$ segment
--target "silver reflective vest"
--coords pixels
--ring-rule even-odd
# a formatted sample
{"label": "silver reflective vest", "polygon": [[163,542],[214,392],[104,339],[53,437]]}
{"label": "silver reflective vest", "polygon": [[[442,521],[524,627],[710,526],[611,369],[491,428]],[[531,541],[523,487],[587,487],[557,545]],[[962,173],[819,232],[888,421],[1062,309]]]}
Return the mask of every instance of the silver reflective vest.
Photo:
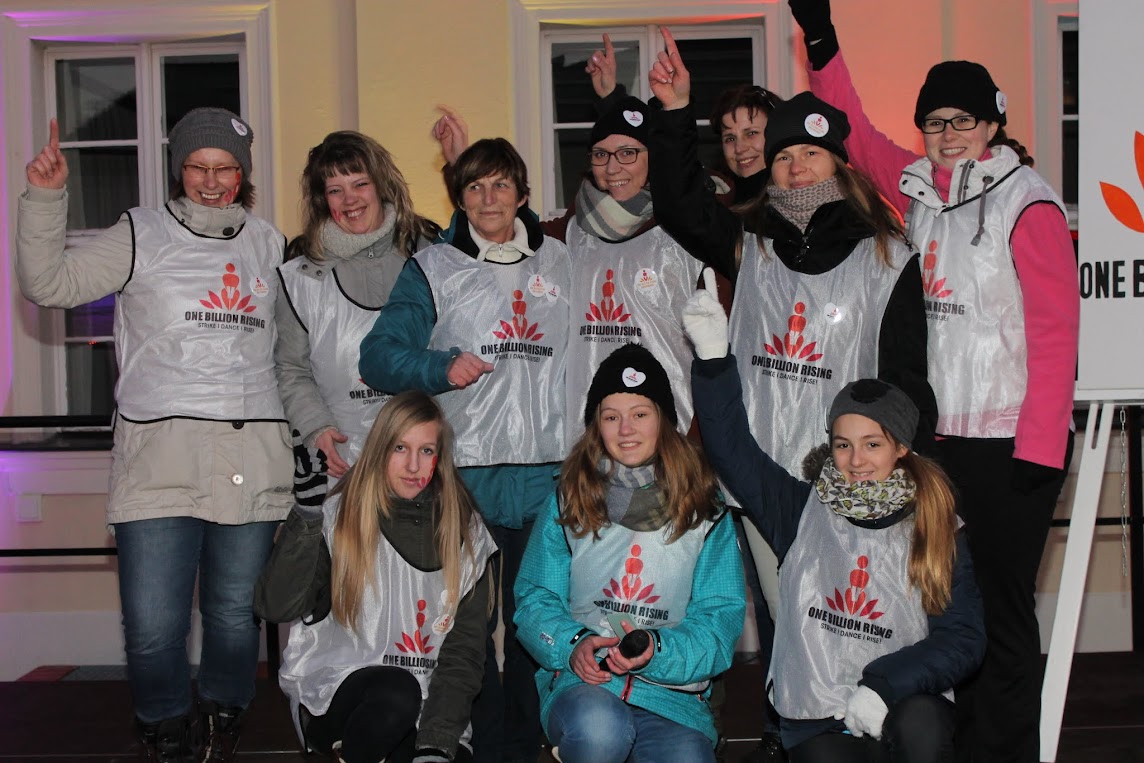
{"label": "silver reflective vest", "polygon": [[114,336],[120,375],[115,392],[120,415],[137,423],[173,417],[236,421],[285,420],[274,370],[273,353],[276,337],[274,306],[280,287],[273,271],[282,261],[284,241],[282,234],[262,219],[248,215],[244,225],[232,239],[217,239],[194,234],[165,209],[134,208],[127,213],[134,233],[134,262],[131,276],[116,300]]}
{"label": "silver reflective vest", "polygon": [[[712,521],[704,521],[669,545],[666,541],[672,531],[670,523],[655,531],[638,531],[613,523],[600,530],[598,540],[590,533],[577,539],[569,529],[565,529],[565,537],[571,550],[569,601],[571,617],[600,635],[616,635],[606,619],[609,613],[628,614],[637,628],[658,629],[675,627],[684,618],[691,596],[695,566],[712,525]],[[707,687],[709,680],[672,688],[684,691],[700,692]],[[607,649],[601,649],[597,657],[603,657]]]}
{"label": "silver reflective vest", "polygon": [[[381,533],[373,568],[374,584],[366,586],[356,629],[345,627],[332,615],[310,626],[299,621],[292,624],[279,675],[280,686],[290,699],[297,728],[299,702],[315,715],[325,714],[338,687],[346,677],[360,668],[377,665],[404,668],[419,681],[423,700],[427,695],[441,645],[452,628],[459,602],[471,591],[484,572],[489,557],[498,549],[483,522],[474,514],[461,558],[462,562],[458,601],[448,601],[443,569],[423,572],[408,564]],[[340,504],[340,496],[333,496],[323,506],[323,533],[333,558],[339,553],[333,542],[333,530]],[[470,737],[467,729],[462,741]]]}
{"label": "silver reflective vest", "polygon": [[924,158],[904,169],[900,188],[911,200],[907,218],[909,236],[922,253],[923,284],[929,328],[929,379],[938,401],[938,434],[978,438],[1014,438],[1027,383],[1025,326],[1022,294],[1009,242],[1013,229],[1024,210],[1034,203],[1049,201],[1064,209],[1060,199],[1036,172],[1020,165],[1015,153],[1006,146],[992,148],[994,157],[983,162],[960,161],[954,169],[950,203],[942,203],[932,184],[932,164]]}
{"label": "silver reflective vest", "polygon": [[928,618],[922,606],[920,592],[908,582],[908,564],[914,523],[912,515],[884,529],[862,529],[830,510],[812,489],[800,520],[797,535],[779,571],[779,606],[771,665],[767,685],[775,710],[787,719],[822,719],[844,710],[866,667],[872,660],[914,644],[929,635]]}
{"label": "silver reflective vest", "polygon": [[887,305],[901,273],[912,254],[900,241],[890,245],[891,267],[878,261],[873,237],[863,241],[836,267],[822,274],[801,274],[786,267],[774,253],[772,241],[766,238],[766,252],[760,250],[758,236],[746,235],[729,326],[731,348],[737,358],[750,430],[762,449],[787,471],[799,475],[806,452],[827,440],[826,415],[835,396],[849,381],[878,375],[878,352],[881,327]]}
{"label": "silver reflective vest", "polygon": [[688,432],[693,415],[690,374],[693,351],[682,330],[681,309],[695,289],[703,264],[692,257],[659,226],[621,243],[608,243],[584,232],[573,219],[567,227],[567,243],[575,266],[570,301],[572,327],[568,351],[567,406],[568,442],[572,445],[584,430],[584,408],[591,381],[602,361],[623,343],[639,343],[649,350],[664,367],[673,389],[680,432]]}
{"label": "silver reflective vest", "polygon": [[354,302],[341,287],[335,267],[328,263],[317,264],[302,256],[279,267],[286,297],[308,335],[311,369],[323,401],[332,413],[339,431],[347,437],[347,463],[354,464],[360,455],[366,436],[383,405],[391,396],[372,389],[362,381],[358,369],[360,343],[373,326],[381,306],[367,307]]}
{"label": "silver reflective vest", "polygon": [[547,236],[535,254],[510,265],[478,261],[450,245],[441,243],[423,250],[414,256],[428,280],[437,314],[428,348],[447,351],[455,347],[475,354],[495,366],[493,370],[468,387],[441,393],[437,398],[455,432],[454,460],[459,467],[511,464],[538,464],[560,461],[564,456],[564,384],[568,326],[568,292],[572,268],[565,245]]}

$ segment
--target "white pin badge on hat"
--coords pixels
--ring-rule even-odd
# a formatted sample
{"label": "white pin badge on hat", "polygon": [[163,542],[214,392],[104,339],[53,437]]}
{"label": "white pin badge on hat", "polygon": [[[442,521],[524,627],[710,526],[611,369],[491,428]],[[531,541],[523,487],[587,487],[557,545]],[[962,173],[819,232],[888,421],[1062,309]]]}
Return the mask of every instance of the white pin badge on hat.
{"label": "white pin badge on hat", "polygon": [[809,135],[818,138],[825,136],[829,131],[829,123],[824,115],[817,113],[811,113],[804,119],[804,128]]}
{"label": "white pin badge on hat", "polygon": [[642,372],[636,371],[633,367],[628,367],[623,370],[622,378],[623,382],[626,387],[632,388],[640,386],[646,379],[646,375]]}

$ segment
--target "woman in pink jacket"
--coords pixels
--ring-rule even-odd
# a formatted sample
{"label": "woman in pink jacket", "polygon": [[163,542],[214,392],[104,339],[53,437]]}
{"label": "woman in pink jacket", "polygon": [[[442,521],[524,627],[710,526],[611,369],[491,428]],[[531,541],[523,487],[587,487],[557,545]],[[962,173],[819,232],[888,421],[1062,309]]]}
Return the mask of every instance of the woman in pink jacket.
{"label": "woman in pink jacket", "polygon": [[914,121],[923,135],[924,157],[894,144],[868,121],[851,82],[830,18],[829,0],[790,0],[791,8],[806,37],[812,91],[848,114],[852,129],[846,145],[852,164],[874,179],[882,194],[905,215],[908,235],[922,254],[930,342],[929,377],[939,404],[937,455],[958,489],[983,603],[989,646],[979,675],[958,693],[960,759],[999,761],[1037,761],[1041,681],[1040,644],[1034,601],[1036,575],[1056,502],[1072,455],[1071,415],[1078,341],[1079,301],[1075,257],[1062,202],[1034,170],[1023,146],[1005,135],[1007,99],[981,64],[948,60],[931,68],[918,95]]}

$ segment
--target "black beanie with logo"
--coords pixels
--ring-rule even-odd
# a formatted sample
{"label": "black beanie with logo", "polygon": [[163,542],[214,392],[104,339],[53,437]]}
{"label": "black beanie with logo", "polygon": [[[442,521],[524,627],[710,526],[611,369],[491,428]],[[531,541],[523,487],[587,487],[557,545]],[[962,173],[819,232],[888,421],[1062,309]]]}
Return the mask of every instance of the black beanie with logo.
{"label": "black beanie with logo", "polygon": [[1004,93],[997,87],[987,69],[980,64],[967,61],[946,61],[935,65],[930,69],[918,96],[914,118],[915,125],[920,128],[926,116],[936,110],[949,107],[962,110],[978,119],[997,123],[1000,127],[1006,124],[1007,99]]}
{"label": "black beanie with logo", "polygon": [[625,344],[611,353],[601,364],[594,376],[588,392],[584,413],[584,422],[587,427],[595,416],[602,401],[611,394],[626,393],[641,395],[654,402],[673,425],[678,423],[676,408],[669,378],[664,368],[649,350],[638,344]]}
{"label": "black beanie with logo", "polygon": [[633,138],[646,147],[648,140],[648,122],[649,110],[647,104],[633,96],[625,96],[619,100],[595,122],[590,133],[589,147],[593,146],[613,134],[620,134]]}
{"label": "black beanie with logo", "polygon": [[817,145],[830,151],[846,162],[849,158],[843,143],[850,133],[850,125],[845,113],[825,102],[810,92],[805,91],[784,102],[778,103],[768,116],[764,134],[765,142],[764,151],[766,163],[769,168],[778,152],[792,145],[803,144]]}

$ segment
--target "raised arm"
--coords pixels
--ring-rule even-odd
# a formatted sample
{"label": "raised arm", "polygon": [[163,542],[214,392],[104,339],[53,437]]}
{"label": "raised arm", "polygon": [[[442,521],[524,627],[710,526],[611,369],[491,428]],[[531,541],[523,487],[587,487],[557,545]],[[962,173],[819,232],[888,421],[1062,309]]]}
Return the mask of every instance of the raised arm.
{"label": "raised arm", "polygon": [[690,106],[690,77],[669,31],[661,26],[666,49],[658,54],[658,59],[648,74],[652,90],[663,104],[663,110],[652,114],[649,135],[649,179],[652,190],[654,215],[658,223],[695,258],[713,267],[733,282],[737,273],[736,253],[742,234],[742,226],[737,216],[718,201],[698,156],[699,141],[693,110]]}
{"label": "raised arm", "polygon": [[69,308],[96,300],[120,290],[130,278],[133,260],[133,238],[130,220],[126,214],[113,226],[83,244],[65,251],[68,202],[66,184],[69,173],[65,156],[59,147],[58,123],[51,119],[49,142],[26,167],[27,190],[18,198],[16,271],[21,290],[26,298],[40,306]]}

